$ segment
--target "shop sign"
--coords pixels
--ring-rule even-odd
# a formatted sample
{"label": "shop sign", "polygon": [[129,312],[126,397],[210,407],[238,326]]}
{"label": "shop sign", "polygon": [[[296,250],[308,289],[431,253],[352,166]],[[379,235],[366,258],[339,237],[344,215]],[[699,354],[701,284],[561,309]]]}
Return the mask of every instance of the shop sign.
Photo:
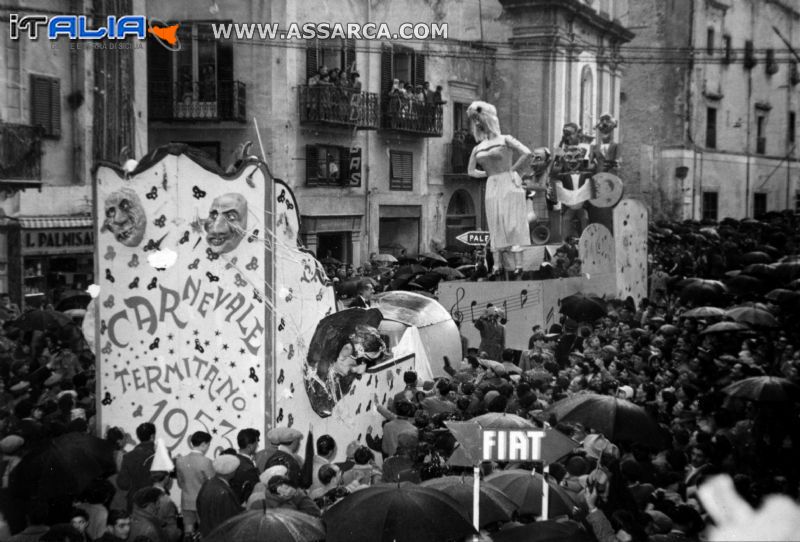
{"label": "shop sign", "polygon": [[70,228],[65,229],[47,229],[22,231],[22,250],[26,255],[37,254],[74,253],[94,252],[94,233],[91,228]]}

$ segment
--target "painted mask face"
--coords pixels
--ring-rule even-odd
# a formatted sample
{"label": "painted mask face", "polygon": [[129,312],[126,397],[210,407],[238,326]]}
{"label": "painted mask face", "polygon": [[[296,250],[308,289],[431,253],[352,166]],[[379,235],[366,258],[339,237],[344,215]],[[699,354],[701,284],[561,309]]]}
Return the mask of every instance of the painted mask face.
{"label": "painted mask face", "polygon": [[543,150],[536,149],[533,152],[531,159],[531,167],[535,175],[538,176],[542,175],[546,170],[549,162],[548,154]]}
{"label": "painted mask face", "polygon": [[570,146],[565,149],[563,160],[566,170],[570,172],[578,171],[585,156],[585,149],[578,146]]}
{"label": "painted mask face", "polygon": [[580,130],[574,123],[569,123],[563,126],[562,133],[563,139],[568,145],[573,146],[580,144]]}
{"label": "painted mask face", "polygon": [[607,115],[603,115],[597,125],[597,129],[603,134],[610,135],[617,126],[617,122],[611,117]]}
{"label": "painted mask face", "polygon": [[112,232],[116,240],[125,246],[134,247],[138,246],[144,237],[147,223],[145,211],[138,196],[131,189],[122,189],[111,194],[106,200],[104,205],[105,211],[105,218],[102,229]]}
{"label": "painted mask face", "polygon": [[209,215],[205,222],[204,227],[207,234],[206,239],[212,251],[219,254],[229,252],[235,249],[241,241],[247,228],[247,202],[241,194],[235,193],[227,193],[214,199],[209,210]]}

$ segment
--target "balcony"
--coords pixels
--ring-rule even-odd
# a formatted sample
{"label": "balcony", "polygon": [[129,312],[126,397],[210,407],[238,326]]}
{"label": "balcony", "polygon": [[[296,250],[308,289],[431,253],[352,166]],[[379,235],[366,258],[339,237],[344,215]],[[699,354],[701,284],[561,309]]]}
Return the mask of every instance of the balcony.
{"label": "balcony", "polygon": [[377,94],[368,92],[357,92],[346,87],[328,86],[318,86],[300,86],[298,90],[299,96],[300,120],[301,124],[311,124],[335,126],[362,129],[378,129],[379,102]]}
{"label": "balcony", "polygon": [[151,81],[149,83],[149,121],[227,121],[246,122],[246,85],[238,81],[201,81],[178,83],[170,81]]}
{"label": "balcony", "polygon": [[41,186],[42,131],[39,127],[17,124],[0,123],[0,190],[6,191]]}
{"label": "balcony", "polygon": [[382,110],[381,129],[395,131],[425,137],[441,137],[443,129],[443,105],[422,102],[397,96],[386,96],[382,101]]}
{"label": "balcony", "polygon": [[467,168],[471,154],[474,145],[458,139],[454,139],[451,143],[445,144],[445,161],[443,169],[443,174],[447,177],[451,178],[468,177]]}

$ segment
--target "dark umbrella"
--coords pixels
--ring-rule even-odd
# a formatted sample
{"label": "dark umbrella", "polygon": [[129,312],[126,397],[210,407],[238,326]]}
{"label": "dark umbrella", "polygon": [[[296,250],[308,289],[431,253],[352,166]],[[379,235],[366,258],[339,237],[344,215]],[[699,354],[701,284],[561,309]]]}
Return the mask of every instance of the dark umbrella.
{"label": "dark umbrella", "polygon": [[427,252],[420,255],[420,259],[426,259],[436,261],[445,264],[449,263],[446,258],[439,254],[431,252]]}
{"label": "dark umbrella", "polygon": [[560,312],[565,315],[579,322],[586,321],[594,321],[607,315],[607,312],[604,300],[595,296],[591,296],[581,293],[577,293],[561,299],[560,304]]}
{"label": "dark umbrella", "polygon": [[429,270],[421,265],[417,264],[413,264],[409,265],[405,265],[397,269],[396,276],[406,275],[413,276],[419,274],[425,273]]}
{"label": "dark umbrella", "polygon": [[443,266],[433,268],[433,272],[440,275],[447,280],[452,280],[461,279],[465,276],[459,271],[451,267]]}
{"label": "dark umbrella", "polygon": [[737,322],[750,324],[755,327],[767,327],[772,328],[779,327],[778,321],[770,312],[756,308],[750,307],[737,307],[727,311],[725,315]]}
{"label": "dark umbrella", "polygon": [[764,290],[764,282],[758,278],[742,273],[728,280],[727,283],[730,288],[743,293],[755,293]]}
{"label": "dark umbrella", "polygon": [[725,314],[725,310],[717,307],[706,306],[702,307],[698,307],[687,311],[680,315],[683,317],[696,318],[722,318]]}
{"label": "dark umbrella", "polygon": [[702,331],[701,335],[714,333],[737,332],[749,331],[751,329],[746,324],[726,321],[727,322],[720,322],[712,325]]}
{"label": "dark umbrella", "polygon": [[770,279],[776,276],[777,272],[775,267],[771,264],[759,263],[755,263],[746,266],[742,271],[743,274],[759,278]]}
{"label": "dark umbrella", "polygon": [[[501,491],[517,505],[519,514],[536,516],[541,515],[542,511],[541,507],[543,494],[543,475],[535,472],[521,469],[510,469],[493,473],[485,478],[485,483],[490,485]],[[566,515],[573,517],[578,511],[572,499],[558,484],[556,480],[548,476],[547,483],[549,490],[549,503],[548,518]]]}
{"label": "dark umbrella", "polygon": [[775,264],[775,276],[780,280],[787,283],[800,277],[800,260],[796,260],[792,261],[788,261]]}
{"label": "dark umbrella", "polygon": [[60,300],[55,307],[56,311],[62,312],[73,309],[86,309],[92,298],[87,292],[73,291],[61,296]]}
{"label": "dark umbrella", "polygon": [[762,252],[766,253],[772,257],[777,257],[781,251],[775,247],[771,245],[763,244],[765,245],[760,245],[756,247],[756,250]]}
{"label": "dark umbrella", "polygon": [[593,542],[594,538],[575,521],[564,521],[546,520],[527,524],[498,531],[491,534],[492,542]]}
{"label": "dark umbrella", "polygon": [[720,281],[694,278],[679,282],[677,287],[681,288],[680,299],[683,301],[692,301],[696,303],[708,303],[712,304],[720,302],[727,291],[727,287]]}
{"label": "dark umbrella", "polygon": [[773,261],[773,258],[764,252],[758,251],[753,251],[745,254],[740,258],[741,262],[745,264],[762,263],[769,263]]}
{"label": "dark umbrella", "polygon": [[661,443],[662,437],[658,425],[643,408],[629,401],[610,396],[589,393],[576,395],[559,401],[546,410],[547,414],[553,414],[559,422],[578,422],[603,434],[611,440],[626,441],[654,444]]}
{"label": "dark umbrella", "polygon": [[458,501],[440,491],[411,484],[374,486],[359,490],[346,497],[327,510],[323,517],[327,527],[326,542],[438,542],[443,540],[460,539],[475,532],[467,516],[462,513]]}
{"label": "dark umbrella", "polygon": [[14,494],[48,498],[66,495],[80,495],[94,480],[112,475],[117,470],[113,455],[113,448],[109,442],[87,434],[74,432],[62,435],[54,439],[45,441],[26,454],[10,475],[10,485]]}
{"label": "dark umbrella", "polygon": [[36,330],[48,332],[57,332],[69,326],[74,326],[74,322],[66,315],[60,312],[44,310],[33,310],[23,314],[17,319],[6,323],[3,327],[10,328],[16,328],[25,331]]}
{"label": "dark umbrella", "polygon": [[770,376],[755,376],[735,382],[723,389],[723,392],[733,397],[737,397],[751,400],[757,402],[787,402],[800,400],[800,387],[785,378]]}
{"label": "dark umbrella", "polygon": [[[512,516],[518,507],[515,502],[495,487],[485,484],[480,485],[479,520],[481,527],[492,523],[511,520]],[[441,491],[454,498],[459,504],[462,512],[472,520],[473,492],[473,484],[471,478],[466,479],[460,476],[446,476],[439,478],[434,478],[421,483],[422,487],[427,487]]]}
{"label": "dark umbrella", "polygon": [[795,279],[787,284],[788,287],[793,289],[796,290],[800,290],[800,279]]}
{"label": "dark umbrella", "polygon": [[792,290],[782,289],[775,289],[766,294],[765,298],[783,307],[800,307],[800,292]]}
{"label": "dark umbrella", "polygon": [[261,542],[267,540],[271,542],[308,542],[325,540],[325,527],[320,519],[299,511],[285,508],[276,508],[263,511],[247,511],[232,517],[216,527],[203,542]]}

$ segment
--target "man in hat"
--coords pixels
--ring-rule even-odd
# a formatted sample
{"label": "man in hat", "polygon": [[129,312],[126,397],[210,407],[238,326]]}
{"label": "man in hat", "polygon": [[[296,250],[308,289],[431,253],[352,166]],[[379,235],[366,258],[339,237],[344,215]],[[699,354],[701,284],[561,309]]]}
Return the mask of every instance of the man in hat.
{"label": "man in hat", "polygon": [[496,307],[488,307],[483,314],[473,325],[480,331],[481,341],[479,346],[480,350],[486,352],[489,359],[500,361],[505,345],[505,328],[500,320],[503,316],[502,310]]}
{"label": "man in hat", "polygon": [[184,528],[187,534],[194,533],[197,522],[197,511],[196,502],[198,493],[204,483],[214,477],[215,473],[211,459],[206,457],[211,441],[211,435],[206,432],[198,431],[191,436],[190,441],[192,449],[187,455],[178,457],[175,462],[176,466],[178,484],[181,489],[181,509],[183,514]]}
{"label": "man in hat", "polygon": [[200,524],[200,533],[205,537],[219,525],[229,518],[239,514],[242,510],[238,497],[231,488],[229,482],[234,475],[239,465],[240,461],[236,455],[222,454],[213,461],[215,476],[204,483],[199,492],[196,500],[197,514]]}
{"label": "man in hat", "polygon": [[155,451],[155,440],[156,429],[153,423],[141,423],[136,430],[136,434],[140,442],[135,448],[123,456],[122,462],[117,479],[117,485],[120,490],[128,492],[128,510],[133,509],[133,496],[140,489],[151,486],[150,471]]}
{"label": "man in hat", "polygon": [[310,484],[310,479],[307,484],[302,478],[303,474],[301,466],[301,461],[297,454],[300,448],[300,443],[303,437],[302,433],[296,429],[287,427],[278,427],[273,429],[268,433],[268,437],[272,443],[278,445],[278,449],[269,459],[266,464],[266,468],[278,465],[284,465],[287,469],[286,477],[297,487],[308,487]]}

